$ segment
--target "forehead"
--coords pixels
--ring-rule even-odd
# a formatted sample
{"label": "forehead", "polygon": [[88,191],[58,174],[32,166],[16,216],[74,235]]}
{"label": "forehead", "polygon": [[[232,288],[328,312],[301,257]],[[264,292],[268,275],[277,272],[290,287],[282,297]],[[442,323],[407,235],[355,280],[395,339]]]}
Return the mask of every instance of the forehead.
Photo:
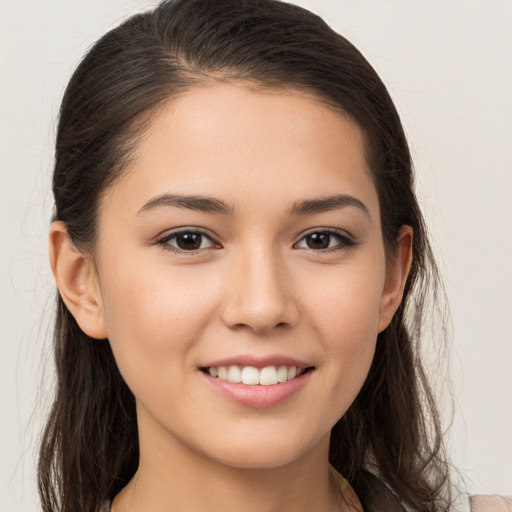
{"label": "forehead", "polygon": [[349,193],[362,196],[372,209],[377,199],[366,158],[364,136],[358,126],[348,117],[314,97],[296,91],[260,89],[231,84],[217,84],[193,88],[167,104],[156,113],[137,144],[130,166],[106,196],[123,194],[125,201],[141,206],[150,198],[164,193],[199,194],[218,197],[231,204],[242,202],[247,207],[253,200],[268,205],[274,202],[288,208],[288,203],[311,196],[326,196],[335,193]]}

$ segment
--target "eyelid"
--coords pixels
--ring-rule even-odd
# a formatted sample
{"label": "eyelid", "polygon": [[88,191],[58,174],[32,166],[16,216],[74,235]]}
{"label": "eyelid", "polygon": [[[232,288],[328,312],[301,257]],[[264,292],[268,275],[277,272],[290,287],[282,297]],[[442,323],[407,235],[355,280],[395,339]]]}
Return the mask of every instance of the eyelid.
{"label": "eyelid", "polygon": [[[216,235],[206,229],[194,226],[181,226],[183,227],[174,228],[166,231],[157,237],[155,243],[165,249],[176,253],[192,255],[203,251],[221,247],[220,241]],[[189,251],[180,249],[168,243],[171,240],[181,234],[185,234],[188,233],[199,234],[209,239],[215,247],[211,247]]]}
{"label": "eyelid", "polygon": [[[195,226],[182,226],[165,231],[165,232],[156,238],[155,243],[165,249],[176,253],[192,255],[197,253],[215,248],[222,248],[222,244],[217,236],[209,230]],[[346,231],[338,228],[316,227],[303,232],[293,245],[293,248],[302,249],[317,253],[326,253],[339,251],[348,249],[359,244],[355,237]],[[213,247],[202,248],[194,250],[187,250],[181,249],[172,245],[168,242],[179,235],[186,233],[200,234],[212,242]],[[334,246],[323,249],[303,248],[298,246],[306,237],[316,233],[329,235],[338,238],[338,243]]]}
{"label": "eyelid", "polygon": [[[326,253],[344,250],[351,248],[359,244],[355,237],[346,231],[338,228],[317,227],[308,230],[300,235],[300,238],[294,244],[294,248],[303,249],[317,253]],[[333,247],[329,247],[324,249],[317,249],[297,247],[299,243],[303,241],[308,236],[316,233],[321,234],[327,234],[336,237],[340,242]]]}

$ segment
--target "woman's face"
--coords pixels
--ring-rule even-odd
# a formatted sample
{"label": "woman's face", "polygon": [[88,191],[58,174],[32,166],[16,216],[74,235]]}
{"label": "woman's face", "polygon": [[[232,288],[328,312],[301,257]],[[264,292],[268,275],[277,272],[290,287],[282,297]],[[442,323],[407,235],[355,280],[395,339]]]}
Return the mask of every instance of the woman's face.
{"label": "woman's face", "polygon": [[376,191],[365,159],[362,134],[354,123],[320,102],[299,93],[255,90],[239,85],[214,85],[192,89],[160,111],[140,142],[129,170],[104,194],[100,207],[98,241],[96,251],[98,301],[107,334],[122,375],[137,399],[141,456],[156,446],[165,453],[188,452],[236,467],[275,467],[296,460],[307,453],[327,450],[330,429],[349,407],[363,384],[371,363],[378,332],[385,328],[395,309],[401,272],[386,264]]}

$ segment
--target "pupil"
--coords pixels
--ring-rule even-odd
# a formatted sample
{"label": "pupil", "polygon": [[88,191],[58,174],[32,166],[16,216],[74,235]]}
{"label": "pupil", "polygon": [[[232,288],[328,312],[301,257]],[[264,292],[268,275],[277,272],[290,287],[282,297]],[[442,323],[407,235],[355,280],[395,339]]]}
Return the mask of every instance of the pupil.
{"label": "pupil", "polygon": [[179,248],[185,250],[196,250],[200,248],[201,244],[201,239],[202,235],[194,233],[186,233],[177,235],[176,242]]}
{"label": "pupil", "polygon": [[329,247],[330,239],[330,235],[325,233],[314,233],[307,236],[307,244],[309,248],[314,249],[325,249]]}

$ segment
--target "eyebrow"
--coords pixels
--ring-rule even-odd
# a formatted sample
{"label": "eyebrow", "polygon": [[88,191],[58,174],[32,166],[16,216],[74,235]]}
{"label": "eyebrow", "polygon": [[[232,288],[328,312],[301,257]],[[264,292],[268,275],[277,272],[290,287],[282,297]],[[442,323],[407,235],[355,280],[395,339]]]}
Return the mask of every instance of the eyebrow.
{"label": "eyebrow", "polygon": [[[199,195],[163,194],[150,199],[138,212],[136,215],[162,207],[172,207],[183,208],[206,213],[211,213],[223,215],[234,215],[234,207],[229,205],[223,201],[215,198]],[[288,212],[289,216],[297,216],[320,213],[348,207],[355,207],[361,210],[371,219],[369,211],[365,204],[355,197],[348,195],[334,195],[325,197],[305,200],[294,203]]]}
{"label": "eyebrow", "polygon": [[235,209],[226,203],[218,199],[206,196],[198,195],[163,194],[150,199],[138,212],[137,215],[161,207],[175,207],[188,209],[201,212],[225,215],[233,215]]}
{"label": "eyebrow", "polygon": [[371,216],[367,207],[362,201],[353,196],[341,194],[314,199],[306,200],[294,203],[289,212],[290,215],[303,215],[321,213],[347,207],[354,207],[360,209],[371,221]]}

